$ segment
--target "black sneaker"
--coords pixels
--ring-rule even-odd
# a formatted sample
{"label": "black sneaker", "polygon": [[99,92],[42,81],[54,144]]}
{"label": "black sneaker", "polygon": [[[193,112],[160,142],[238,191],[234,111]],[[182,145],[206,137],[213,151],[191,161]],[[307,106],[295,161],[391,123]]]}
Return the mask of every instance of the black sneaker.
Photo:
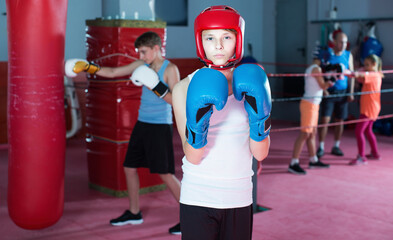
{"label": "black sneaker", "polygon": [[306,171],[302,168],[301,168],[299,164],[295,164],[293,165],[289,165],[288,171],[294,174],[303,175],[307,174],[306,173]]}
{"label": "black sneaker", "polygon": [[143,220],[141,212],[140,212],[137,214],[133,214],[128,210],[126,210],[120,217],[113,219],[110,220],[110,224],[114,226],[122,226],[128,224],[139,224],[143,223]]}
{"label": "black sneaker", "polygon": [[331,151],[331,154],[338,156],[343,156],[344,155],[340,148],[338,147],[333,147]]}
{"label": "black sneaker", "polygon": [[319,147],[316,154],[318,158],[321,158],[324,154],[324,150],[323,149]]}
{"label": "black sneaker", "polygon": [[180,223],[179,223],[174,226],[170,228],[169,227],[169,232],[170,234],[179,235],[181,234]]}
{"label": "black sneaker", "polygon": [[309,162],[309,168],[328,168],[331,166],[328,164],[326,164],[322,162],[319,160],[316,162]]}

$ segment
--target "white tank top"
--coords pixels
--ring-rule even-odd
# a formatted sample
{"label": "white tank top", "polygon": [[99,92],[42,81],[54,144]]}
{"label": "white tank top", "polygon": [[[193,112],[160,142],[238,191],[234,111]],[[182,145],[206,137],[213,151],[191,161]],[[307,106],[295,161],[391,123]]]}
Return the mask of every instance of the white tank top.
{"label": "white tank top", "polygon": [[[322,99],[323,94],[323,90],[319,85],[316,79],[312,76],[306,76],[305,79],[305,85],[304,89],[305,91],[303,96],[305,100],[317,105],[319,105]],[[320,67],[316,64],[313,64],[307,68],[305,72],[307,74],[311,74],[313,69],[316,67]]]}
{"label": "white tank top", "polygon": [[[186,157],[183,158],[183,164],[182,168],[183,172],[180,201],[183,204],[223,209],[249,206],[252,202],[252,182],[251,178],[253,174],[252,167],[252,156],[249,145],[249,132],[248,115],[244,108],[244,101],[238,102],[233,95],[230,95],[225,106],[221,111],[217,111],[214,105],[207,138],[207,143],[204,155],[200,164],[195,165],[187,161]],[[189,76],[191,80],[195,72]]]}

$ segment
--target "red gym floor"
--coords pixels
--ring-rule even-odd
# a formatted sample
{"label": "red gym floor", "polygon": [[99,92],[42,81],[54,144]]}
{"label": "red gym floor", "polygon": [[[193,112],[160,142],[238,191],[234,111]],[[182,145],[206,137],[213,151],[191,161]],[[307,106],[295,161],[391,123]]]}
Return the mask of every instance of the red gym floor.
{"label": "red gym floor", "polygon": [[[264,169],[258,179],[258,204],[271,210],[254,214],[254,224],[253,239],[274,240],[326,240],[330,239],[339,240],[389,240],[393,239],[393,137],[377,135],[382,161],[370,161],[367,166],[347,166],[348,161],[356,155],[356,144],[353,129],[346,129],[342,140],[341,146],[345,153],[345,157],[336,157],[328,154],[322,159],[331,165],[330,169],[312,169],[304,176],[299,176],[288,173],[287,168],[291,155],[293,144],[298,133],[297,131],[271,133],[271,147],[269,156],[264,162]],[[22,239],[37,240],[90,240],[169,239],[180,239],[180,237],[167,234],[168,229],[178,221],[178,205],[172,198],[168,190],[141,195],[141,206],[145,221],[142,225],[115,227],[109,225],[109,219],[119,216],[127,206],[127,198],[115,198],[88,188],[85,142],[81,139],[72,139],[67,141],[65,184],[65,201],[63,217],[54,226],[41,230],[25,230],[16,226],[8,216],[7,203],[7,171],[8,163],[6,146],[0,147],[0,238],[6,240],[18,240]],[[181,179],[181,150],[177,136],[174,138],[176,154],[176,175]],[[294,124],[272,122],[275,129],[297,126]],[[330,149],[333,140],[330,131],[325,146]],[[301,163],[305,167],[307,163],[306,150],[304,148]]]}

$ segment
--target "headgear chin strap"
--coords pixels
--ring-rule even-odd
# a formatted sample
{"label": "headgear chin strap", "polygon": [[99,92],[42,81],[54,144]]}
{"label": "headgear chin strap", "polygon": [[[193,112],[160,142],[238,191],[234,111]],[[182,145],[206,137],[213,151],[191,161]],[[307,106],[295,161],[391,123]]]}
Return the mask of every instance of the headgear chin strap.
{"label": "headgear chin strap", "polygon": [[[236,10],[228,6],[222,5],[217,6],[212,6],[207,8],[200,13],[195,20],[194,25],[194,31],[196,43],[197,55],[202,62],[207,66],[217,69],[223,69],[230,68],[234,66],[242,60],[243,54],[244,31],[245,25],[245,21]],[[228,60],[227,65],[214,65],[211,60],[207,59],[203,48],[202,39],[202,30],[211,30],[213,29],[232,29],[236,30],[237,34],[236,48],[234,57]]]}

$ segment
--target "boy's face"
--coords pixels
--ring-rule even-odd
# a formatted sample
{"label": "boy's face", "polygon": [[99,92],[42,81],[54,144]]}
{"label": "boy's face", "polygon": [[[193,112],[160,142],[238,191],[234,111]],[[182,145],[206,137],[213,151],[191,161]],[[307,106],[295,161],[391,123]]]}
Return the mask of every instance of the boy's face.
{"label": "boy's face", "polygon": [[214,65],[226,65],[227,61],[233,57],[235,52],[236,40],[236,34],[230,31],[222,29],[216,29],[214,30],[204,30],[202,33],[202,42],[206,58],[213,62]]}
{"label": "boy's face", "polygon": [[150,64],[156,59],[157,55],[157,49],[160,47],[156,45],[152,47],[144,46],[142,46],[138,48],[139,58],[145,62],[145,63]]}
{"label": "boy's face", "polygon": [[346,35],[342,33],[338,33],[338,34],[334,40],[334,45],[336,52],[341,52],[347,49],[348,39]]}

